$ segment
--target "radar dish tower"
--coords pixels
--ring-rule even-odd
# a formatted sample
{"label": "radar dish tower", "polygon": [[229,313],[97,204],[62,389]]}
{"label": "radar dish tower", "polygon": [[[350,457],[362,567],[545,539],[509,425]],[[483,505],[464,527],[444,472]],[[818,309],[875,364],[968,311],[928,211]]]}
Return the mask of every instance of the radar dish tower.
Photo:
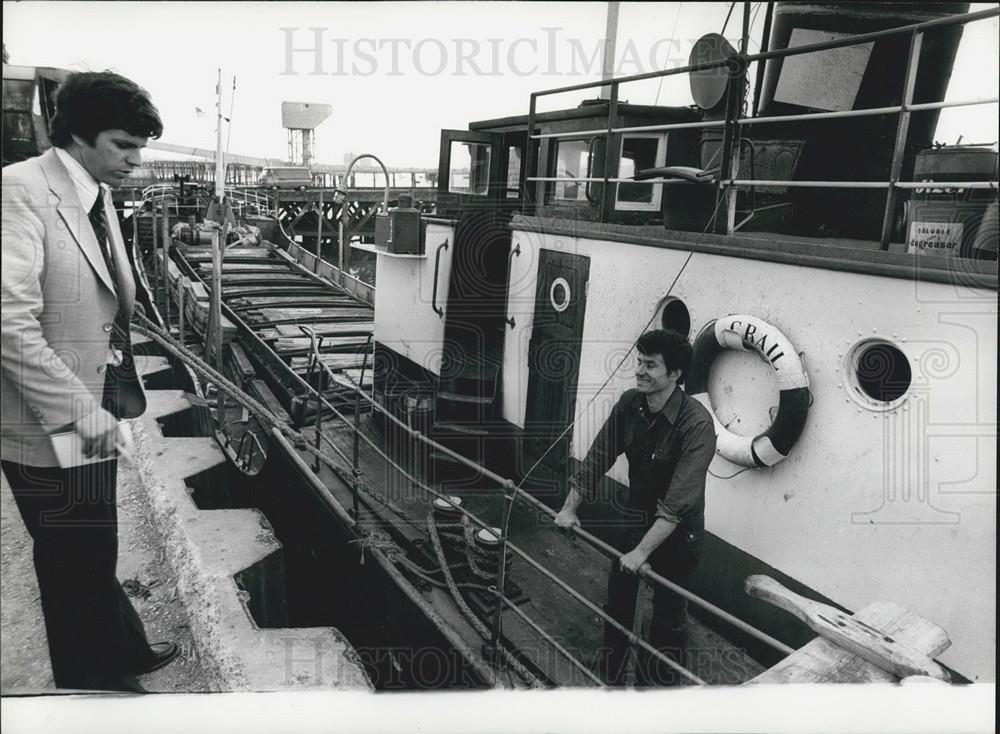
{"label": "radar dish tower", "polygon": [[323,104],[283,101],[281,106],[282,116],[282,125],[288,132],[288,158],[289,162],[306,166],[311,166],[315,156],[315,129],[332,114],[332,105]]}

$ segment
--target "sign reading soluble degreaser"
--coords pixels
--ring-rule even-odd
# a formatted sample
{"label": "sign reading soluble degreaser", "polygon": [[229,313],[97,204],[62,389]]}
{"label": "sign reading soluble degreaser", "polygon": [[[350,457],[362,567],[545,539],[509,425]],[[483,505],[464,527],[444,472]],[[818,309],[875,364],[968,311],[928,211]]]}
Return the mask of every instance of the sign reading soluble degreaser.
{"label": "sign reading soluble degreaser", "polygon": [[907,253],[912,254],[926,254],[949,255],[957,253],[963,240],[964,228],[963,223],[928,222],[914,221],[910,225],[907,241]]}

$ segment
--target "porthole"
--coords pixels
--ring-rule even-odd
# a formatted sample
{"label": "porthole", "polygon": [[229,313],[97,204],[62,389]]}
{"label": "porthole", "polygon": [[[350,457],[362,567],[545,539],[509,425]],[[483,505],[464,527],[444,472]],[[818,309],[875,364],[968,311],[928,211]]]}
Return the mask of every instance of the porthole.
{"label": "porthole", "polygon": [[550,302],[555,311],[560,312],[564,311],[569,307],[571,295],[570,286],[564,277],[559,277],[552,281],[550,288]]}
{"label": "porthole", "polygon": [[660,310],[660,326],[665,329],[674,331],[686,337],[690,336],[691,321],[690,314],[687,307],[681,299],[673,297],[668,297],[662,304]]}
{"label": "porthole", "polygon": [[855,345],[847,355],[846,378],[853,397],[864,407],[872,409],[889,409],[901,403],[908,392],[912,382],[912,370],[907,357],[897,346],[886,340],[877,338],[864,340]]}

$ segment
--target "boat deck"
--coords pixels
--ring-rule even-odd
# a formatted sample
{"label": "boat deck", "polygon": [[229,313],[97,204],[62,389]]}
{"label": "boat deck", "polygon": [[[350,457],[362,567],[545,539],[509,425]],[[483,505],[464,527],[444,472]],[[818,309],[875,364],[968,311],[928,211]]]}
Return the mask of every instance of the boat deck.
{"label": "boat deck", "polygon": [[[505,504],[501,489],[484,478],[481,486],[457,488],[446,480],[429,480],[429,455],[401,445],[383,429],[379,420],[370,416],[362,421],[363,433],[378,447],[388,446],[400,468],[392,467],[378,450],[362,440],[359,445],[359,467],[362,471],[359,524],[363,528],[392,526],[399,534],[398,542],[410,560],[427,570],[439,567],[426,532],[427,516],[432,513],[432,495],[415,485],[402,469],[442,494],[462,497],[463,507],[492,527],[500,527]],[[512,551],[506,593],[517,602],[518,608],[588,668],[595,665],[603,642],[604,620]],[[551,520],[525,502],[516,502],[509,521],[509,542],[551,571],[598,608],[605,600],[606,580],[611,561],[593,547],[555,527]],[[749,680],[764,670],[760,664],[689,614],[689,634],[685,667],[708,684],[735,685]],[[594,685],[594,681],[567,660],[514,612],[506,609],[502,622],[503,638],[549,680],[560,686]],[[345,463],[339,475],[324,465],[318,474],[334,498],[347,508],[353,503],[351,487],[344,481],[352,468]],[[346,455],[352,454],[353,438],[351,429],[341,421],[340,427],[323,429]],[[486,626],[493,629],[494,605],[470,594],[472,607]],[[302,451],[303,460],[310,460],[309,453]],[[447,594],[447,589],[437,589],[438,594]],[[443,603],[454,606],[446,596]]]}
{"label": "boat deck", "polygon": [[[315,444],[316,402],[305,386],[320,386],[320,372],[313,363],[314,350],[336,378],[321,385],[328,405],[319,409],[322,433],[341,451],[325,451],[335,458],[333,467],[321,464],[316,474],[332,501],[347,509],[356,504],[352,489],[354,432],[344,413],[353,417],[356,397],[351,384],[371,394],[373,308],[311,272],[280,249],[268,246],[259,248],[231,248],[225,252],[221,279],[223,311],[233,328],[228,340],[227,371],[234,381],[300,429],[310,445]],[[448,566],[462,589],[460,603],[448,591],[428,528],[433,497],[409,478],[404,470],[442,494],[462,496],[465,508],[489,526],[502,527],[504,502],[500,488],[487,482],[458,484],[438,475],[427,447],[417,448],[381,416],[371,414],[366,403],[359,425],[366,440],[358,441],[360,484],[356,533],[363,544],[379,537],[392,548],[389,558],[405,557],[399,567],[437,615],[476,651],[486,642],[480,631],[494,628],[496,597],[487,589],[497,578],[486,578],[463,557],[464,535],[458,525],[440,526]],[[525,615],[588,669],[594,668],[601,650],[605,623],[600,616],[512,551],[505,592],[521,613],[505,609],[502,624],[503,643],[544,683],[565,686],[595,685],[597,678],[572,663],[521,617]],[[510,516],[510,541],[599,609],[603,603],[610,559],[582,541],[569,536],[527,503],[517,502]],[[759,674],[763,668],[742,651],[691,617],[686,668],[710,684],[739,684]],[[224,438],[246,471],[267,456],[266,432],[239,407],[228,407]],[[177,245],[183,270],[206,286],[212,279],[212,255],[204,248]],[[315,457],[304,449],[297,449],[305,462],[312,466]],[[245,446],[245,435],[252,434],[260,451]]]}

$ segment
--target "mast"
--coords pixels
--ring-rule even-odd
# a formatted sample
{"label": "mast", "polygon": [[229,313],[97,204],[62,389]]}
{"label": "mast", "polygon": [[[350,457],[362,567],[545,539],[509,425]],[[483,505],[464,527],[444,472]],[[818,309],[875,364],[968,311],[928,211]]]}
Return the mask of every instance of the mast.
{"label": "mast", "polygon": [[[602,81],[610,79],[614,76],[614,70],[619,10],[619,2],[607,2],[606,25],[602,66]],[[610,86],[601,88],[600,99],[610,99]]]}
{"label": "mast", "polygon": [[222,121],[223,119],[222,115],[221,72],[221,67],[218,70],[218,77],[216,90],[217,94],[217,127],[216,156],[215,195],[221,205],[225,196],[225,169],[223,145]]}
{"label": "mast", "polygon": [[[221,281],[223,255],[228,233],[228,223],[232,213],[227,216],[228,204],[225,200],[225,172],[224,153],[222,145],[222,116],[221,67],[218,71],[217,88],[217,131],[216,152],[215,195],[205,219],[211,219],[221,224],[221,228],[212,231],[212,269],[210,293],[210,308],[209,351],[217,368],[222,369],[222,342]],[[219,389],[218,394],[221,408],[223,393]]]}

